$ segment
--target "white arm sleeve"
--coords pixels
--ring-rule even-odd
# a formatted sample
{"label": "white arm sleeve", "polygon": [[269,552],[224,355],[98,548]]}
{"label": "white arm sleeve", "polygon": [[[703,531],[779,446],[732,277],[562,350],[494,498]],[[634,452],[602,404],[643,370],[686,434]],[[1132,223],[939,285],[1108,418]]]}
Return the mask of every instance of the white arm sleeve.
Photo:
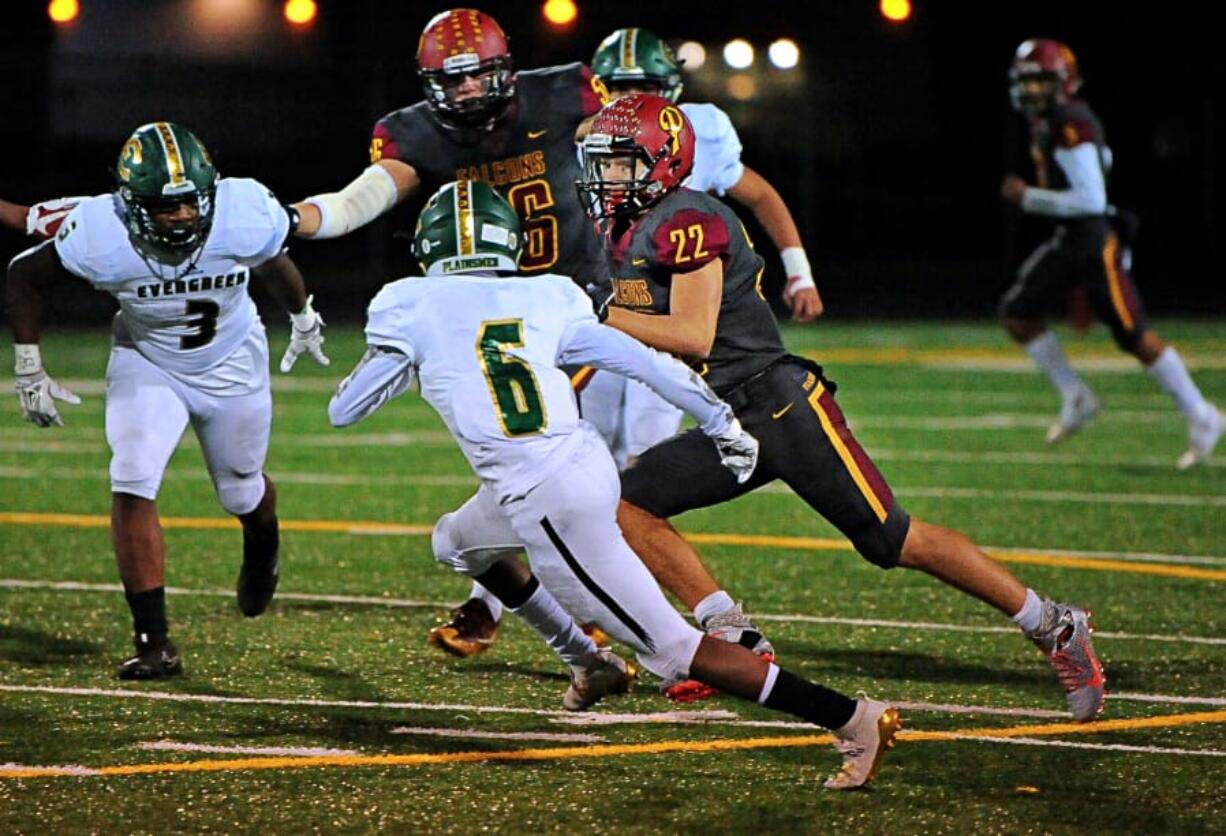
{"label": "white arm sleeve", "polygon": [[367,351],[352,372],[340,384],[328,407],[329,419],[334,427],[349,426],[372,414],[386,403],[397,397],[411,387],[415,379],[415,371],[410,357],[398,351],[372,345]]}
{"label": "white arm sleeve", "polygon": [[1071,187],[1063,191],[1029,187],[1025,190],[1021,206],[1028,213],[1059,217],[1073,217],[1104,214],[1107,203],[1103,167],[1097,147],[1093,143],[1083,142],[1072,148],[1058,148],[1054,153],[1055,161],[1060,165]]}
{"label": "white arm sleeve", "polygon": [[339,192],[323,194],[307,198],[305,202],[315,205],[321,215],[320,227],[312,238],[332,238],[341,236],[368,223],[396,205],[398,192],[395,181],[390,173],[380,165],[371,165],[357,178]]}
{"label": "white arm sleeve", "polygon": [[587,365],[631,378],[645,384],[667,401],[695,418],[706,435],[717,435],[723,432],[734,418],[731,408],[716,395],[699,376],[675,358],[650,348],[621,332],[587,319],[575,322],[563,333],[557,359],[557,365]]}

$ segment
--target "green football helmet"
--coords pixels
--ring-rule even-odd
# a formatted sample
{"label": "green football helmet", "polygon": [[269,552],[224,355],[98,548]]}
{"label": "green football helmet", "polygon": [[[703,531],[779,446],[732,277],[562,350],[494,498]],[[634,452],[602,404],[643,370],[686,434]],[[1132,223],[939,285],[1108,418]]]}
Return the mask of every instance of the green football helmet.
{"label": "green football helmet", "polygon": [[598,47],[591,62],[591,71],[612,91],[620,86],[644,88],[677,103],[682,91],[681,63],[671,48],[654,33],[641,28],[626,28],[617,30],[604,39]]}
{"label": "green football helmet", "polygon": [[[124,221],[132,243],[143,256],[170,265],[181,264],[202,248],[212,225],[215,206],[214,199],[218,176],[209,153],[199,139],[182,126],[168,122],[154,122],[139,127],[123,145],[115,170]],[[172,211],[184,203],[195,206],[196,212],[194,219],[170,222],[159,221],[153,214],[162,211]]]}
{"label": "green football helmet", "polygon": [[412,245],[412,251],[426,275],[443,275],[460,272],[489,270],[513,272],[517,270],[522,248],[520,218],[507,201],[489,185],[479,181],[461,180],[446,184],[430,197],[419,215]]}

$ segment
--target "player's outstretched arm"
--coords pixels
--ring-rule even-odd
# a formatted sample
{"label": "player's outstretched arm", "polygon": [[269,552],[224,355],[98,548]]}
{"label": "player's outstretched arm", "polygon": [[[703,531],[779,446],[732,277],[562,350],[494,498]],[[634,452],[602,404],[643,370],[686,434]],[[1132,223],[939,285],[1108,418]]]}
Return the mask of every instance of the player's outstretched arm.
{"label": "player's outstretched arm", "polygon": [[780,252],[787,280],[783,292],[784,302],[790,306],[795,322],[811,322],[823,313],[824,306],[813,279],[811,269],[795,221],[779,193],[766,179],[748,166],[744,166],[741,178],[726,193],[750,210]]}
{"label": "player's outstretched arm", "polygon": [[87,198],[79,196],[52,199],[40,202],[28,207],[23,205],[0,200],[0,224],[37,239],[44,240],[51,238],[56,234],[62,222],[77,205]]}
{"label": "player's outstretched arm", "polygon": [[41,309],[41,287],[62,274],[68,275],[53,245],[49,242],[18,255],[9,265],[5,290],[5,300],[14,337],[15,363],[15,389],[19,399],[24,419],[42,427],[64,425],[55,402],[61,400],[74,405],[80,403],[80,399],[49,376],[42,366],[39,344]]}
{"label": "player's outstretched arm", "polygon": [[341,381],[336,392],[330,402],[328,410],[330,422],[336,427],[345,427],[362,420],[411,387],[415,377],[412,359],[401,351],[386,346],[371,346],[351,373]]}
{"label": "player's outstretched arm", "polygon": [[29,207],[0,199],[0,224],[23,234],[26,234],[26,223]]}
{"label": "player's outstretched arm", "polygon": [[396,159],[382,159],[370,166],[339,192],[319,194],[292,205],[299,215],[299,222],[294,234],[308,238],[333,238],[342,236],[370,222],[392,208],[420,186],[420,179],[413,166]]}
{"label": "player's outstretched arm", "polygon": [[581,320],[571,325],[563,335],[556,363],[560,366],[586,365],[632,378],[650,387],[667,401],[695,418],[703,432],[715,442],[723,463],[742,483],[748,479],[756,466],[759,444],[754,437],[743,430],[731,408],[714,393],[700,377],[673,357],[651,349],[628,335],[589,320]]}
{"label": "player's outstretched arm", "polygon": [[296,265],[284,251],[253,269],[253,275],[263,283],[274,297],[289,314],[292,326],[290,342],[280,364],[281,373],[290,372],[300,354],[309,353],[316,362],[323,366],[330,365],[330,359],[323,353],[322,346],[325,340],[322,333],[324,322],[319,314],[312,307],[313,296],[307,296],[303,278]]}

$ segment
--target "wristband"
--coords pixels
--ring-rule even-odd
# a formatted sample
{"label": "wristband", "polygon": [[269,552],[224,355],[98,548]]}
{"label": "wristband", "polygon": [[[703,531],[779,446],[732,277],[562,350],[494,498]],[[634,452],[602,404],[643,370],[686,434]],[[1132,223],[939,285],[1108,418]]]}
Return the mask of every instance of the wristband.
{"label": "wristband", "polygon": [[28,375],[36,373],[42,369],[39,344],[14,344],[15,356],[15,366],[14,370],[16,375]]}
{"label": "wristband", "polygon": [[301,332],[306,332],[311,330],[315,326],[318,316],[312,307],[313,295],[307,297],[306,304],[300,312],[296,313],[290,313],[290,317],[294,330]]}

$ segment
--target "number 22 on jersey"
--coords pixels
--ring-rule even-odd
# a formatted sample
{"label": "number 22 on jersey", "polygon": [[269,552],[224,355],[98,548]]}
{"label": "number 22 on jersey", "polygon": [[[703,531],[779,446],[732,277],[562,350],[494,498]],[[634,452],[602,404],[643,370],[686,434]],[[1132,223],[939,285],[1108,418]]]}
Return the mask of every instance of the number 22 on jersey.
{"label": "number 22 on jersey", "polygon": [[500,426],[507,436],[514,437],[538,433],[543,429],[547,421],[542,395],[535,375],[527,363],[506,353],[506,349],[523,347],[523,319],[486,321],[482,323],[476,344],[476,353],[492,397]]}

